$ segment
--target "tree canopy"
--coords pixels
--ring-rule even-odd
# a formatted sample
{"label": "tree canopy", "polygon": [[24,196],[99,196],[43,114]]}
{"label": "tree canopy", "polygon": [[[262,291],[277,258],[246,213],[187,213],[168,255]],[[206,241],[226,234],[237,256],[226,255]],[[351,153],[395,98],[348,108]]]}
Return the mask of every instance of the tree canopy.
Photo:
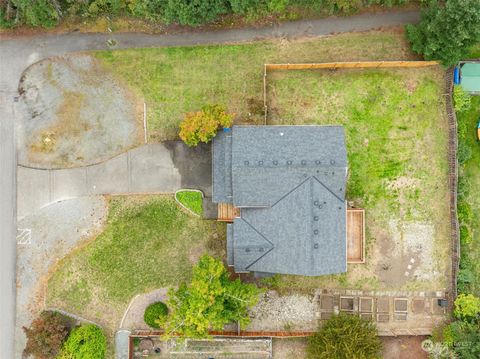
{"label": "tree canopy", "polygon": [[254,284],[244,284],[238,279],[232,281],[222,262],[205,254],[200,259],[198,263],[194,268],[191,283],[183,284],[176,290],[170,289],[168,304],[171,310],[170,314],[165,323],[165,332],[167,337],[174,333],[182,334],[188,337],[207,337],[209,330],[222,330],[225,324],[238,321],[242,328],[249,324],[248,308],[256,304],[258,300],[259,290]]}
{"label": "tree canopy", "polygon": [[424,56],[425,60],[439,60],[446,66],[453,65],[467,55],[470,47],[480,41],[480,1],[476,0],[448,0],[443,7],[438,1],[431,1],[429,7],[422,11],[421,15],[421,19],[418,25],[407,25],[407,37],[411,44],[413,51]]}

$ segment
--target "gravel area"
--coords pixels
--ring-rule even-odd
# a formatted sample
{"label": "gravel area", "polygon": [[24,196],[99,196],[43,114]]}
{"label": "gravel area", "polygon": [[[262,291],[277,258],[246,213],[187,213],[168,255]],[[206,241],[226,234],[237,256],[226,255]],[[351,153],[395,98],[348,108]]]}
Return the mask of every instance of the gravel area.
{"label": "gravel area", "polygon": [[18,222],[17,243],[17,272],[16,357],[20,359],[25,343],[25,336],[21,328],[29,325],[35,316],[45,308],[45,295],[48,276],[54,269],[56,262],[65,256],[74,248],[93,235],[100,231],[107,214],[106,202],[102,196],[86,197],[59,202],[38,211],[33,215],[26,217]]}
{"label": "gravel area", "polygon": [[300,331],[315,330],[318,323],[315,318],[315,305],[313,301],[313,296],[292,295],[284,296],[279,296],[275,291],[270,291],[264,294],[264,295],[256,306],[251,309],[251,322],[247,329],[251,331]]}
{"label": "gravel area", "polygon": [[117,79],[104,70],[93,57],[81,54],[77,54],[45,59],[29,67],[23,74],[19,85],[20,101],[19,105],[20,117],[17,130],[19,151],[18,156],[20,164],[38,168],[64,168],[88,165],[108,159],[140,143],[143,137],[142,103]]}

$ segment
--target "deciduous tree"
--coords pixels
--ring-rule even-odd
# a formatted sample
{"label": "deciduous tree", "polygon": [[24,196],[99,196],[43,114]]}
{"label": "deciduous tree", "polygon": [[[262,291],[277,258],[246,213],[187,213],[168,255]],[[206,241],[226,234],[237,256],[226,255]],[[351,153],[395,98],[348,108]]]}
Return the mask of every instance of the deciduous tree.
{"label": "deciduous tree", "polygon": [[227,113],[224,107],[220,105],[205,105],[201,111],[188,113],[180,125],[179,137],[189,146],[196,146],[200,142],[208,143],[215,135],[220,127],[230,127],[232,124],[234,115]]}
{"label": "deciduous tree", "polygon": [[210,329],[217,330],[223,329],[224,325],[231,322],[238,321],[241,327],[245,327],[249,323],[248,308],[256,304],[258,300],[259,290],[255,285],[242,283],[239,279],[231,280],[222,262],[207,255],[203,255],[193,270],[193,277],[189,284],[183,284],[176,290],[170,290],[168,303],[171,311],[165,325],[166,336],[176,333],[189,337],[206,337]]}
{"label": "deciduous tree", "polygon": [[428,60],[438,60],[447,66],[453,65],[467,55],[470,47],[480,41],[480,0],[447,0],[444,6],[436,1],[432,1],[427,9],[422,11],[420,24],[416,25],[407,25],[407,36],[412,46],[413,51],[419,54],[423,54],[424,58]]}

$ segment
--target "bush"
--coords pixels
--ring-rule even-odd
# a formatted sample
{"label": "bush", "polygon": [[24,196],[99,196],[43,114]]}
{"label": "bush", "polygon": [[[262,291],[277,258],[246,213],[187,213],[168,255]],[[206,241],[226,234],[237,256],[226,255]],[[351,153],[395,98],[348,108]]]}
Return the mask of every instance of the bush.
{"label": "bush", "polygon": [[186,115],[183,121],[180,125],[179,137],[189,146],[196,146],[200,142],[208,143],[216,134],[220,126],[223,127],[231,127],[233,120],[233,114],[228,114],[223,106],[219,105],[205,105],[201,111],[189,113]]}
{"label": "bush", "polygon": [[459,201],[457,205],[458,214],[458,218],[460,222],[460,223],[469,225],[473,219],[473,212],[471,206],[468,202],[464,201]]}
{"label": "bush", "polygon": [[477,319],[480,312],[480,298],[476,297],[471,294],[460,294],[455,301],[454,315],[458,318],[464,320],[468,321],[472,321]]}
{"label": "bush", "polygon": [[471,359],[475,359],[480,357],[480,326],[477,324],[473,324],[461,321],[456,321],[451,323],[445,328],[443,332],[444,344],[455,352],[458,358]]}
{"label": "bush", "polygon": [[27,338],[27,343],[24,352],[27,356],[31,355],[39,359],[47,359],[54,358],[59,352],[64,341],[68,335],[69,331],[69,323],[68,319],[59,313],[55,312],[42,312],[39,317],[34,320],[29,328],[23,327],[25,333]]}
{"label": "bush", "polygon": [[377,335],[377,330],[374,323],[363,319],[358,316],[350,315],[341,313],[332,317],[323,324],[313,336],[309,337],[307,349],[307,357],[311,359],[329,359],[333,358],[337,359],[376,358],[380,357],[381,343]]}
{"label": "bush", "polygon": [[421,13],[421,19],[418,25],[407,25],[407,37],[410,42],[414,52],[424,55],[425,59],[430,60],[440,60],[445,66],[449,66],[453,65],[468,55],[469,48],[476,43],[480,41],[480,8],[480,1],[476,0],[448,0],[443,7],[440,2],[434,1],[430,2],[429,7]]}
{"label": "bush", "polygon": [[164,20],[168,23],[178,23],[182,25],[187,25],[194,26],[214,21],[218,16],[227,12],[227,5],[225,0],[167,0],[164,16]]}
{"label": "bush", "polygon": [[64,344],[58,359],[105,359],[106,343],[106,338],[102,331],[98,326],[91,324],[85,324],[73,330]]}
{"label": "bush", "polygon": [[454,87],[454,107],[456,112],[462,112],[467,111],[470,109],[471,103],[471,96],[464,90],[462,86],[457,85],[455,86]]}
{"label": "bush", "polygon": [[146,324],[153,328],[160,328],[162,322],[164,321],[168,314],[168,307],[162,302],[151,303],[145,310],[144,315],[144,320]]}

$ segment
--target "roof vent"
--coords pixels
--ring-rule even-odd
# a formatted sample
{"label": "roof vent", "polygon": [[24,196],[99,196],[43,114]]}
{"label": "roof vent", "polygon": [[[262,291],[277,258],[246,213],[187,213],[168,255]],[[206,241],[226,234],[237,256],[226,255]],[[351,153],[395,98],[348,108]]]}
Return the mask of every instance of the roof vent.
{"label": "roof vent", "polygon": [[330,160],[330,164],[333,165],[335,164],[335,160],[331,159],[333,160]]}
{"label": "roof vent", "polygon": [[282,132],[280,132],[280,136],[284,136],[284,133]]}
{"label": "roof vent", "polygon": [[314,216],[314,221],[319,221],[319,217],[318,216]]}
{"label": "roof vent", "polygon": [[249,165],[249,161],[247,160],[248,161],[244,161],[244,165],[248,166]]}
{"label": "roof vent", "polygon": [[319,244],[317,243],[315,243],[314,246],[315,249],[318,249],[319,248]]}
{"label": "roof vent", "polygon": [[245,252],[249,253],[251,251],[250,248],[247,248],[246,247]]}
{"label": "roof vent", "polygon": [[287,160],[286,164],[287,162],[287,165],[292,165],[293,162],[291,160]]}
{"label": "roof vent", "polygon": [[307,163],[307,161],[306,160],[303,160],[302,159],[301,164],[305,166]]}
{"label": "roof vent", "polygon": [[318,235],[319,231],[318,230],[314,230],[314,234],[317,235]]}
{"label": "roof vent", "polygon": [[258,160],[258,165],[261,166],[263,166],[263,162],[261,159],[259,162]]}
{"label": "roof vent", "polygon": [[274,160],[273,163],[273,165],[278,165],[278,161],[276,160]]}
{"label": "roof vent", "polygon": [[321,163],[321,161],[319,160],[315,160],[315,164],[320,165]]}
{"label": "roof vent", "polygon": [[315,206],[318,206],[320,204],[318,200],[315,200],[314,203]]}

